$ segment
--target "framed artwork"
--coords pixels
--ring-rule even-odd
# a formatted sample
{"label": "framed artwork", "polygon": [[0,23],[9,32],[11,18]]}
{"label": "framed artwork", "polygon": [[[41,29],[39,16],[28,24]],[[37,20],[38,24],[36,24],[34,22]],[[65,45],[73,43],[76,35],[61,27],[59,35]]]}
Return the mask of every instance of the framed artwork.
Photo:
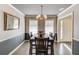
{"label": "framed artwork", "polygon": [[4,30],[14,30],[19,29],[20,21],[21,20],[17,17],[12,15],[5,12],[4,13]]}

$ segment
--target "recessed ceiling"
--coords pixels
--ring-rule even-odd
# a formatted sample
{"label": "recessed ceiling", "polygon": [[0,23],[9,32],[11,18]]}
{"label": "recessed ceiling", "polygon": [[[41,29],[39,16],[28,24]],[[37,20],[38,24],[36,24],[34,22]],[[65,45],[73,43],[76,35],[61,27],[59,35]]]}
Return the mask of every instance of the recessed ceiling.
{"label": "recessed ceiling", "polygon": [[[26,15],[36,15],[41,13],[41,9],[40,8],[41,4],[11,4],[18,9]],[[72,4],[43,4],[43,14],[50,15],[57,15],[65,9],[71,5]]]}

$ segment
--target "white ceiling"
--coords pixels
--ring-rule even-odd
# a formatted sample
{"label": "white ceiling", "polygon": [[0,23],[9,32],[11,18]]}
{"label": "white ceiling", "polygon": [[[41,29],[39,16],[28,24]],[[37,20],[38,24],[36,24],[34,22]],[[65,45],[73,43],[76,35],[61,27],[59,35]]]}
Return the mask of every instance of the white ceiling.
{"label": "white ceiling", "polygon": [[[37,14],[40,14],[41,9],[40,9],[41,4],[11,4],[25,14],[25,15],[37,15]],[[46,14],[46,15],[57,15],[72,4],[43,4],[43,14]],[[62,11],[59,11],[60,9],[63,9]],[[65,8],[63,9],[63,8]]]}

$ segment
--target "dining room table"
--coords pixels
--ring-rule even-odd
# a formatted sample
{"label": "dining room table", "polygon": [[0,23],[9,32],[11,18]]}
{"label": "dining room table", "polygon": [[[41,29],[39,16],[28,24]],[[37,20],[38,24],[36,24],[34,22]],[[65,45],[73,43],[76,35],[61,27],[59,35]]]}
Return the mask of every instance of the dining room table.
{"label": "dining room table", "polygon": [[[48,42],[49,42],[48,46],[51,51],[50,51],[49,55],[54,55],[54,41],[53,37],[52,37],[48,34],[42,34],[41,38],[49,38]],[[33,53],[32,49],[36,49],[34,48],[36,47],[32,48],[34,47],[32,46],[36,46],[35,42],[35,38],[40,38],[40,35],[36,34],[34,34],[30,39],[30,53],[31,55],[36,53]]]}

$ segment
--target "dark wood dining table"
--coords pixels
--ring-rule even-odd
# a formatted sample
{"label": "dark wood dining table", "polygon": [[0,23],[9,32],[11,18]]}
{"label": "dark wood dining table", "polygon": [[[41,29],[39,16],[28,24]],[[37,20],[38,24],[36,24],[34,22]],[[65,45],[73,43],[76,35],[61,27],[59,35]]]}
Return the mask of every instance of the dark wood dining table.
{"label": "dark wood dining table", "polygon": [[[53,37],[49,36],[51,35],[45,34],[41,37],[46,38],[49,38],[49,40],[48,40],[50,44],[47,46],[50,47],[51,53],[50,51],[50,55],[53,55],[54,53],[54,44],[53,46],[54,41]],[[36,53],[32,53],[32,49],[36,49],[31,46],[35,46],[35,44],[33,44],[35,41],[35,37],[38,38],[40,37],[38,34],[33,35],[30,39],[30,53],[31,55]]]}

